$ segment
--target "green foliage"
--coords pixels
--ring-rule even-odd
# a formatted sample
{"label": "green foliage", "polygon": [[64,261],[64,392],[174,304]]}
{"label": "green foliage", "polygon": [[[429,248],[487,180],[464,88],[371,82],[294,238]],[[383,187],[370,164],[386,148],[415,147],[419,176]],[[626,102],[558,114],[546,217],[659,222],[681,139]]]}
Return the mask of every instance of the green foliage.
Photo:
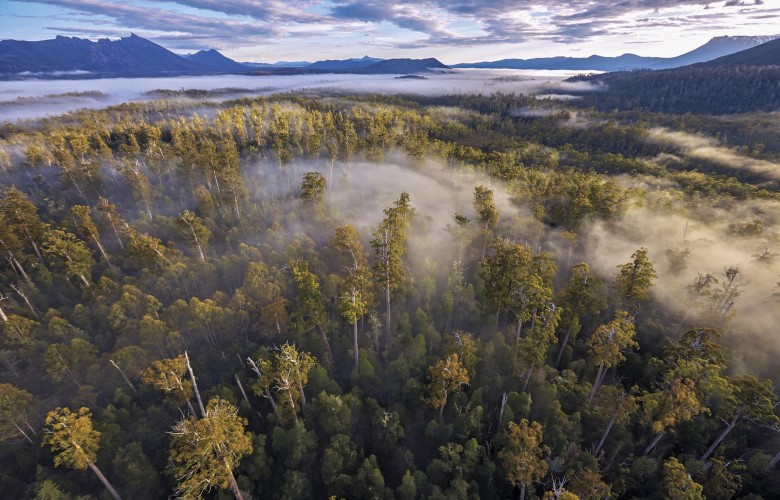
{"label": "green foliage", "polygon": [[252,453],[251,435],[245,429],[247,421],[237,415],[237,408],[228,402],[219,398],[210,400],[206,408],[206,412],[200,420],[192,416],[178,422],[171,431],[171,447],[169,455],[172,466],[172,474],[178,483],[177,496],[183,498],[198,498],[215,486],[222,489],[230,487],[236,489],[233,472],[243,457]]}
{"label": "green foliage", "polygon": [[0,441],[5,441],[14,437],[22,436],[32,444],[32,438],[35,434],[30,422],[30,415],[34,402],[32,394],[11,384],[2,383],[0,386]]}
{"label": "green foliage", "polygon": [[93,430],[92,417],[89,409],[83,407],[74,413],[68,407],[58,408],[47,414],[44,425],[46,431],[42,441],[42,445],[48,445],[55,454],[54,459],[55,466],[63,466],[79,470],[86,469],[89,464],[95,462],[99,446],[100,432]]}
{"label": "green foliage", "polygon": [[304,177],[300,185],[300,198],[305,204],[311,207],[317,208],[322,205],[324,194],[327,187],[327,182],[324,176],[317,172],[307,172]]}
{"label": "green foliage", "polygon": [[498,457],[502,464],[509,482],[516,487],[522,487],[522,489],[545,476],[548,469],[548,463],[542,458],[550,450],[542,444],[542,426],[537,422],[529,422],[525,418],[518,423],[510,422],[507,431],[507,445],[498,453]]}
{"label": "green foliage", "polygon": [[629,311],[636,310],[641,302],[647,301],[649,294],[649,290],[657,276],[654,268],[648,257],[647,249],[641,248],[633,253],[631,257],[632,261],[618,266],[619,271],[616,276],[614,286],[620,301],[621,307]]}
{"label": "green foliage", "polygon": [[467,385],[470,379],[467,371],[460,362],[457,354],[453,353],[438,362],[436,365],[429,367],[430,382],[428,388],[429,394],[426,401],[431,407],[439,410],[440,418],[443,414],[444,408],[451,393],[460,390],[462,386]]}
{"label": "green foliage", "polygon": [[692,480],[691,476],[686,472],[685,468],[676,458],[672,457],[664,462],[663,467],[663,479],[662,488],[664,497],[685,500],[699,500],[705,498],[702,493],[703,489],[701,485]]}
{"label": "green foliage", "polygon": [[[769,498],[779,488],[769,460],[776,454],[777,400],[769,366],[754,365],[744,348],[748,314],[771,316],[774,287],[744,275],[772,272],[778,182],[759,172],[699,156],[648,135],[654,126],[707,135],[741,160],[775,162],[780,151],[777,120],[761,115],[727,116],[673,115],[571,109],[571,105],[508,94],[437,96],[306,96],[295,94],[216,101],[228,91],[170,91],[194,99],[131,103],[1,128],[0,171],[5,186],[0,193],[0,372],[0,479],[7,497],[98,497],[97,482],[75,472],[55,471],[51,463],[92,470],[115,493],[94,462],[105,463],[125,498],[166,498],[178,484],[180,496],[199,497],[211,486],[258,498],[509,498],[525,485],[527,497],[646,498],[697,491],[680,464],[667,459],[682,456],[707,497]],[[660,217],[682,217],[757,259],[716,273],[700,255],[721,256],[719,244],[688,232],[679,247],[635,239],[641,232],[621,233],[646,210]],[[388,167],[369,164],[407,152],[409,177],[365,182]],[[617,269],[610,295],[603,272],[627,239],[641,248]],[[383,211],[375,204],[421,176],[434,182],[413,185],[416,209],[405,191]],[[770,358],[774,344],[757,336],[754,343]],[[212,402],[202,419],[195,406],[200,395]],[[40,421],[54,405],[94,410],[53,410],[40,433]],[[666,251],[668,261],[656,271],[650,257]],[[54,454],[31,450],[40,438]]]}

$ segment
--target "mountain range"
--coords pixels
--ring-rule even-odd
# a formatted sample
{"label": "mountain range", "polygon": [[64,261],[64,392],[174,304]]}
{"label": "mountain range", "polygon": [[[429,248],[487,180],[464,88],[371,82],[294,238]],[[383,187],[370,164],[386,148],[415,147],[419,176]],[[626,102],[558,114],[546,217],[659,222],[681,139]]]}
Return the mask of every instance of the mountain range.
{"label": "mountain range", "polygon": [[368,67],[376,63],[383,61],[383,59],[366,56],[358,59],[357,58],[342,60],[326,60],[320,61],[304,66],[306,69],[331,70],[360,69]]}
{"label": "mountain range", "polygon": [[203,50],[193,54],[185,56],[186,59],[205,67],[210,68],[216,71],[228,73],[246,73],[250,71],[248,67],[233,60],[223,55],[215,49]]}
{"label": "mountain range", "polygon": [[694,66],[705,67],[738,67],[761,66],[780,66],[780,38],[776,38],[766,43],[732,54],[717,58],[713,60],[697,64]]}
{"label": "mountain range", "polygon": [[[260,75],[293,75],[316,74],[396,74],[425,73],[435,70],[443,70],[451,68],[434,58],[416,59],[399,58],[395,59],[380,60],[367,65],[363,63],[349,63],[350,60],[342,61],[327,61],[328,68],[322,68],[316,63],[302,67],[282,67],[259,69],[254,70],[249,74]],[[336,68],[337,63],[342,63],[340,68]]]}
{"label": "mountain range", "polygon": [[454,68],[483,68],[569,70],[618,71],[637,69],[668,69],[708,61],[745,50],[765,43],[778,38],[777,36],[723,36],[713,38],[703,45],[689,52],[671,58],[653,57],[645,57],[632,54],[625,54],[615,57],[609,57],[594,55],[585,58],[559,57],[524,59],[506,59],[489,62],[467,63],[453,65]]}
{"label": "mountain range", "polygon": [[766,112],[780,109],[780,38],[755,47],[706,62],[671,69],[625,71],[575,77],[569,80],[576,81],[580,80],[603,84],[598,92],[575,92],[580,97],[576,102],[584,106],[592,106],[604,110],[625,110],[634,109],[675,114],[689,113],[712,114],[744,113],[760,111]]}
{"label": "mountain range", "polygon": [[432,68],[448,68],[436,59],[391,59],[385,60],[366,56],[358,59],[318,61],[314,63],[288,63],[282,62],[271,65],[256,63],[241,64],[227,57],[216,50],[205,50],[185,56],[180,56],[144,38],[133,34],[118,40],[101,39],[94,41],[72,37],[59,36],[52,40],[34,41],[0,40],[0,78],[80,78],[170,76],[182,75],[245,74],[275,74],[340,73],[383,74],[425,72]]}
{"label": "mountain range", "polygon": [[[239,63],[212,49],[181,56],[135,34],[117,40],[101,39],[94,41],[72,37],[57,36],[54,40],[34,41],[0,40],[0,78],[127,77],[224,74],[283,74],[287,75],[321,73],[397,74],[417,73],[449,68],[436,59],[383,59],[368,57],[339,60],[324,60],[313,62]],[[730,37],[715,37],[699,48],[676,57],[669,58],[645,57],[629,54],[616,57],[591,56],[586,58],[559,57],[528,59],[510,59],[492,62],[459,64],[454,68],[496,68],[589,70],[611,71],[635,69],[664,69],[711,61],[720,57],[732,57],[721,64],[739,65],[743,59],[742,50],[763,47],[760,61],[772,61],[776,53],[775,46],[767,42],[779,40],[777,36],[746,36]]]}
{"label": "mountain range", "polygon": [[58,36],[54,39],[34,42],[28,41],[4,40],[0,42],[0,73],[9,76],[46,76],[50,74],[57,76],[68,73],[106,77],[115,76],[156,76],[194,74],[212,74],[220,71],[179,56],[150,41],[134,35],[113,41],[104,38],[95,42],[75,37]]}

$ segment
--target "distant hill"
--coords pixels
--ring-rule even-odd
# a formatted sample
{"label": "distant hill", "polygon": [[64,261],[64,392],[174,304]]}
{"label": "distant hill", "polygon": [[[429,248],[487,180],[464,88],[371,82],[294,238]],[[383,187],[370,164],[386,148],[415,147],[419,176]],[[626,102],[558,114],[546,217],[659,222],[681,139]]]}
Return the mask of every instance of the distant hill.
{"label": "distant hill", "polygon": [[729,55],[712,60],[698,65],[702,67],[726,67],[749,66],[780,66],[780,39],[776,39],[761,45]]}
{"label": "distant hill", "polygon": [[311,69],[336,70],[359,69],[365,68],[384,60],[379,58],[372,58],[368,56],[365,56],[361,58],[355,58],[343,60],[328,60],[318,61],[304,67]]}
{"label": "distant hill", "polygon": [[251,74],[258,75],[268,75],[272,74],[281,75],[320,74],[332,73],[341,74],[405,74],[425,72],[437,69],[448,69],[450,68],[434,58],[426,59],[393,59],[381,60],[364,67],[340,68],[336,68],[328,69],[309,66],[301,67],[258,68],[251,72]]}
{"label": "distant hill", "polygon": [[668,69],[707,61],[754,47],[778,38],[778,34],[774,36],[723,36],[713,38],[703,45],[691,51],[678,56],[669,58],[655,57],[645,57],[632,54],[625,54],[615,57],[609,57],[594,55],[585,58],[559,57],[524,59],[507,59],[489,62],[455,64],[454,68],[492,68],[525,69],[573,70],[622,71],[636,69]]}
{"label": "distant hill", "polygon": [[0,75],[6,78],[33,76],[40,78],[60,78],[69,74],[76,74],[80,77],[127,77],[212,74],[234,72],[233,70],[218,69],[180,56],[150,41],[134,35],[117,40],[101,39],[95,42],[80,38],[59,36],[52,40],[36,41],[26,41],[6,40],[0,41]]}
{"label": "distant hill", "polygon": [[675,59],[675,66],[669,67],[677,67],[709,61],[736,53],[738,53],[780,38],[780,34],[771,36],[737,36],[731,37],[727,36],[715,37],[702,46],[692,51],[672,59]]}
{"label": "distant hill", "polygon": [[581,93],[580,103],[587,106],[595,106],[602,110],[631,109],[678,114],[688,113],[713,114],[743,113],[761,111],[767,112],[780,110],[780,38],[755,47],[707,62],[667,70],[617,72],[573,78],[569,80],[581,80],[604,84],[603,90]]}
{"label": "distant hill", "polygon": [[216,50],[213,49],[209,50],[204,50],[184,57],[188,60],[213,69],[217,71],[232,73],[244,73],[249,72],[249,68],[225,56]]}
{"label": "distant hill", "polygon": [[403,58],[399,59],[390,59],[377,62],[367,67],[360,71],[361,73],[376,74],[406,74],[420,72],[426,72],[435,69],[448,69],[450,68],[434,58],[420,59],[408,59]]}
{"label": "distant hill", "polygon": [[274,63],[245,62],[239,63],[250,68],[272,69],[273,68],[298,68],[307,66],[313,64],[309,61],[278,61]]}

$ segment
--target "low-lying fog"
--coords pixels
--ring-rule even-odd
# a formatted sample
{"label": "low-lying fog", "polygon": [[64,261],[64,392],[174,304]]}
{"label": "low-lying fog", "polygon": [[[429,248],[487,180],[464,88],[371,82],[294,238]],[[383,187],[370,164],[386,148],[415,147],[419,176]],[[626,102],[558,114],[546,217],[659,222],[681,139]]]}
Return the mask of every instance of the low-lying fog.
{"label": "low-lying fog", "polygon": [[[777,243],[780,236],[780,202],[768,200],[748,200],[715,204],[704,201],[690,203],[673,182],[662,184],[625,177],[618,180],[627,187],[641,187],[647,194],[629,199],[625,212],[613,221],[587,220],[577,232],[578,247],[571,259],[571,264],[584,260],[607,281],[614,279],[618,265],[630,262],[632,253],[641,247],[646,247],[659,277],[650,291],[655,305],[638,313],[637,320],[646,329],[652,329],[658,314],[668,315],[661,323],[671,326],[667,333],[675,340],[687,329],[696,326],[717,326],[725,332],[721,342],[728,347],[731,369],[737,373],[750,373],[777,378],[780,337],[777,332],[780,285],[780,258],[777,254]],[[530,245],[533,249],[551,252],[563,269],[568,259],[569,247],[558,229],[546,227],[533,217],[531,207],[514,202],[510,193],[502,183],[466,169],[451,169],[434,160],[416,161],[399,154],[390,154],[384,162],[357,161],[350,165],[336,163],[333,173],[324,161],[317,165],[307,161],[292,166],[288,180],[282,179],[275,168],[259,164],[254,172],[265,194],[288,196],[297,192],[297,182],[307,170],[323,172],[331,187],[326,198],[331,210],[366,235],[374,230],[383,216],[382,209],[391,205],[402,191],[408,192],[419,224],[410,242],[408,261],[412,272],[420,280],[424,269],[435,267],[440,279],[445,279],[458,252],[458,246],[445,226],[453,224],[456,211],[474,220],[473,193],[475,185],[489,185],[494,191],[499,214],[498,234]],[[709,297],[699,297],[698,305],[688,302],[687,288],[698,275],[712,274],[718,281],[710,291],[715,295],[725,282],[724,267],[737,266],[742,274],[738,295],[731,309],[733,315],[721,324],[708,316]],[[748,223],[760,220],[762,229],[758,234],[738,236],[730,232],[730,224]],[[689,252],[684,264],[675,268],[666,254],[669,249]],[[323,242],[333,235],[320,235]]]}
{"label": "low-lying fog", "polygon": [[[572,96],[562,95],[575,90],[595,88],[588,82],[564,82],[566,78],[581,72],[563,71],[479,69],[458,69],[424,75],[425,79],[399,78],[395,75],[372,75],[334,74],[271,76],[224,75],[218,76],[187,76],[167,78],[121,78],[78,80],[32,80],[0,82],[0,122],[55,115],[83,108],[99,108],[122,103],[155,99],[146,92],[157,89],[182,90],[195,89],[210,90],[231,88],[238,89],[236,96],[262,95],[311,89],[390,94],[409,93],[428,95],[439,95],[461,93],[516,93],[542,95],[552,97],[559,93],[564,100]],[[105,96],[68,96],[63,94],[101,92]],[[218,99],[225,99],[231,96],[220,95]]]}

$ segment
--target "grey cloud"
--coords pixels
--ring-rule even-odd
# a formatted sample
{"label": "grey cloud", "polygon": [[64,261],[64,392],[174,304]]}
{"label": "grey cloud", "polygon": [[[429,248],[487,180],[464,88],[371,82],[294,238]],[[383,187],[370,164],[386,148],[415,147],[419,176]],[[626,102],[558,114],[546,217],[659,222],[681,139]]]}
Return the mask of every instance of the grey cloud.
{"label": "grey cloud", "polygon": [[355,20],[365,22],[379,22],[385,20],[388,16],[387,9],[382,7],[381,5],[371,4],[367,2],[359,2],[340,5],[332,9],[331,14],[338,18],[348,20]]}
{"label": "grey cloud", "polygon": [[[153,0],[158,6],[138,5],[128,2],[92,0],[14,0],[19,2],[42,3],[68,8],[91,17],[81,24],[105,27],[109,31],[147,30],[149,38],[160,41],[168,39],[174,48],[190,49],[219,46],[232,47],[265,44],[268,38],[323,36],[323,25],[332,33],[357,34],[364,32],[375,34],[376,26],[384,22],[420,34],[418,39],[393,42],[393,48],[456,47],[519,43],[532,39],[568,43],[580,42],[597,37],[665,26],[690,27],[697,30],[724,29],[724,23],[733,16],[750,19],[766,19],[778,10],[762,6],[762,0],[724,0],[720,4],[705,0],[575,0],[543,4],[526,0],[400,0],[391,3],[380,0]],[[674,17],[664,14],[647,17],[640,14],[684,6],[713,15],[708,26],[695,13]],[[171,11],[170,3],[205,10],[203,15]],[[465,22],[481,33],[459,32],[456,27]],[[208,17],[208,11],[223,13],[230,17]],[[632,19],[630,14],[637,14],[643,19]],[[75,34],[77,29],[63,30]]]}
{"label": "grey cloud", "polygon": [[307,13],[306,9],[319,2],[308,0],[291,0],[287,1],[271,0],[169,0],[176,4],[233,15],[245,16],[263,21],[292,22],[301,23],[319,21],[321,17]]}
{"label": "grey cloud", "polygon": [[[427,35],[427,37],[413,42],[404,43],[401,47],[417,47],[429,45],[475,45],[491,43],[517,43],[533,37],[567,43],[576,42],[633,28],[638,22],[621,19],[626,14],[652,11],[657,13],[660,9],[683,6],[699,7],[703,10],[711,7],[711,0],[626,0],[615,2],[580,0],[544,4],[549,15],[549,24],[540,30],[539,26],[513,18],[511,14],[529,12],[541,5],[536,2],[505,0],[491,0],[480,2],[461,0],[402,0],[389,6],[378,0],[368,0],[360,2],[353,0],[337,0],[330,14],[338,19],[377,23],[383,21]],[[432,22],[438,14],[455,19],[468,20],[481,27],[485,35],[474,37],[453,36],[442,29],[442,22]],[[420,15],[410,18],[398,14],[405,7],[414,7],[419,12],[426,12],[430,15],[422,20]],[[649,26],[675,25],[684,25],[693,22],[690,18],[679,17],[673,21],[654,20],[657,24]],[[733,2],[743,2],[743,0],[727,0],[724,7]],[[754,5],[760,5],[760,0],[752,0]]]}
{"label": "grey cloud", "polygon": [[128,29],[142,29],[166,33],[175,32],[193,35],[201,39],[230,40],[232,45],[240,45],[241,40],[245,39],[247,43],[255,43],[259,37],[280,36],[284,33],[280,27],[272,25],[237,21],[229,19],[217,19],[153,8],[149,8],[123,3],[108,2],[97,0],[15,0],[23,2],[48,4],[71,9],[95,16],[103,16],[113,21],[108,23],[99,19],[92,20],[96,24],[107,24]]}

